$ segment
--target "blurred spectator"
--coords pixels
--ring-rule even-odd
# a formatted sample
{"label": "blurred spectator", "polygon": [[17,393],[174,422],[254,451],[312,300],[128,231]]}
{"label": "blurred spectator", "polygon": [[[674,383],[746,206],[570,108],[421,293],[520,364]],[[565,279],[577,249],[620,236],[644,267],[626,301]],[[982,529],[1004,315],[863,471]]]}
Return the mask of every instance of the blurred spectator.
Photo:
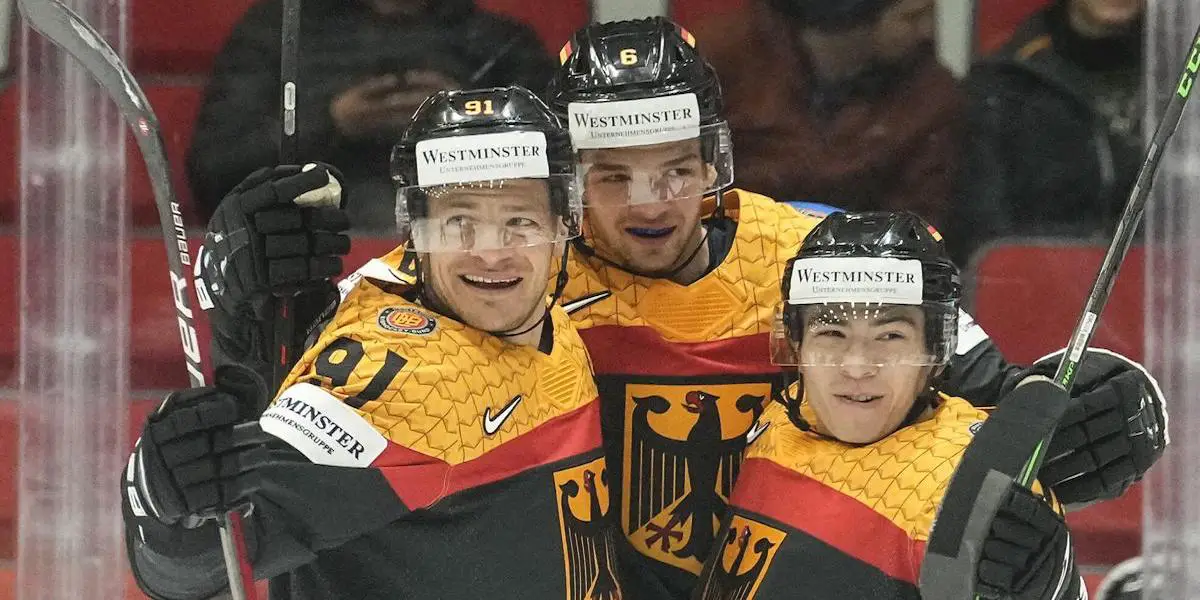
{"label": "blurred spectator", "polygon": [[949,203],[961,100],[953,75],[938,63],[934,46],[935,8],[933,0],[752,0],[748,8],[738,13],[720,15],[698,25],[695,35],[704,45],[702,50],[721,76],[737,155],[736,178],[740,186],[782,200],[807,200],[832,204],[850,210],[913,210],[940,227]]}
{"label": "blurred spectator", "polygon": [[[300,161],[322,160],[338,167],[346,174],[347,202],[353,226],[364,230],[391,227],[394,222],[394,192],[388,175],[389,148],[423,98],[440,89],[516,84],[542,90],[553,62],[532,29],[476,8],[471,0],[304,0],[301,19],[297,126]],[[281,0],[265,0],[249,9],[218,56],[199,117],[188,162],[191,185],[202,217],[207,220],[223,195],[253,170],[278,163]]]}
{"label": "blurred spectator", "polygon": [[1115,224],[1134,179],[1142,155],[1141,100],[1142,17],[1146,0],[1059,0],[1031,18],[997,54],[976,64],[966,81],[968,97],[965,159],[948,239],[959,242],[953,253],[960,264],[982,244],[1001,236],[1022,235],[1087,237],[1107,234]]}

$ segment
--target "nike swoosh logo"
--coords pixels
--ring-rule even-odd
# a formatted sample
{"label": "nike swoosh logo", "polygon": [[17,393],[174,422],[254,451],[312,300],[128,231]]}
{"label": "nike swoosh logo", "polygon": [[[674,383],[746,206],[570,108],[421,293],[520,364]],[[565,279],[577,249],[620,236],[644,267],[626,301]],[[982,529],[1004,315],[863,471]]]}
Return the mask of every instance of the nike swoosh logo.
{"label": "nike swoosh logo", "polygon": [[514,397],[493,417],[491,414],[491,407],[486,408],[483,415],[483,428],[485,435],[490,436],[498,432],[502,425],[509,417],[524,397],[519,394]]}
{"label": "nike swoosh logo", "polygon": [[770,421],[764,422],[756,422],[747,434],[746,438],[748,446],[754,443],[767,429],[770,425]]}
{"label": "nike swoosh logo", "polygon": [[612,295],[611,291],[608,290],[587,296],[571,301],[563,303],[562,308],[569,315],[579,311],[593,304],[608,298]]}

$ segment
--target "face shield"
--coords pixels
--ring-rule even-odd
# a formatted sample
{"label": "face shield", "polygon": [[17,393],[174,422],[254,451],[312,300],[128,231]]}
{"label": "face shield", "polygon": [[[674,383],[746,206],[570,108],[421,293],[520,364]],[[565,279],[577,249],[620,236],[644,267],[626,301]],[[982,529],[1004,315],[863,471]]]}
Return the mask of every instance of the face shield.
{"label": "face shield", "polygon": [[398,230],[415,251],[424,253],[489,251],[520,248],[563,242],[579,235],[582,208],[574,177],[549,173],[545,137],[541,132],[516,131],[500,133],[450,137],[421,141],[416,144],[417,180],[415,184],[399,187],[396,206]]}
{"label": "face shield", "polygon": [[726,122],[701,125],[697,100],[693,93],[674,96],[611,102],[578,102],[569,104],[570,129],[585,206],[630,206],[701,199],[733,185],[732,145]]}
{"label": "face shield", "polygon": [[772,362],[779,365],[802,367],[839,367],[941,366],[948,362],[956,346],[958,307],[939,301],[926,301],[923,297],[922,265],[919,260],[869,258],[815,258],[794,260],[786,301],[778,313],[771,337]]}

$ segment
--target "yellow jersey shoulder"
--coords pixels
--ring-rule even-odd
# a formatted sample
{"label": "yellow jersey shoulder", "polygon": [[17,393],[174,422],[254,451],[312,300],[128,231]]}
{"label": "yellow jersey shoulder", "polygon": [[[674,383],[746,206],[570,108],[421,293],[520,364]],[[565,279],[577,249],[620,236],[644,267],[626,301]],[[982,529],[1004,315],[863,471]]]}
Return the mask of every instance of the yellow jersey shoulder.
{"label": "yellow jersey shoulder", "polygon": [[942,395],[940,404],[929,418],[904,428],[873,444],[856,446],[800,430],[789,423],[785,406],[774,403],[764,411],[759,423],[771,423],[757,441],[748,448],[746,458],[765,459],[830,487],[861,502],[902,529],[914,540],[927,541],[933,520],[953,473],[979,425],[986,419],[986,413],[963,399]]}
{"label": "yellow jersey shoulder", "polygon": [[574,326],[560,307],[552,308],[554,343],[549,355],[532,347],[514,345],[428,309],[396,293],[397,286],[364,277],[349,288],[329,325],[292,371],[283,388],[304,381],[328,390],[355,410],[389,441],[454,465],[471,460],[530,431],[549,420],[587,405],[598,397],[589,356]]}
{"label": "yellow jersey shoulder", "polygon": [[568,265],[569,280],[563,295],[564,303],[580,328],[611,325],[653,327],[669,341],[704,342],[769,332],[781,294],[781,281],[786,261],[794,255],[804,237],[821,220],[761,195],[736,189],[723,195],[725,214],[737,224],[730,250],[721,263],[699,280],[689,285],[682,285],[663,279],[639,277],[594,259],[574,253]]}

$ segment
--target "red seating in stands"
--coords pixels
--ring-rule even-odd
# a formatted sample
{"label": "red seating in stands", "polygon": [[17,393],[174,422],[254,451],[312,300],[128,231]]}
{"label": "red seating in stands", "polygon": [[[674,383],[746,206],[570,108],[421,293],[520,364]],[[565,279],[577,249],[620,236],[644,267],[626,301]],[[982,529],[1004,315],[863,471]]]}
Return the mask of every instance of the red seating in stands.
{"label": "red seating in stands", "polygon": [[[974,268],[973,314],[1009,360],[1025,364],[1065,346],[1079,316],[1105,251],[1104,247],[1088,245],[1048,244],[1027,246],[1013,245],[999,246],[985,252]],[[1107,348],[1138,360],[1143,356],[1143,248],[1134,246],[1126,258],[1105,311],[1097,324],[1092,346]]]}
{"label": "red seating in stands", "polygon": [[[189,217],[189,224],[201,225],[192,221],[190,195],[186,182],[186,155],[191,143],[196,117],[203,98],[203,88],[197,85],[176,86],[152,86],[145,89],[148,100],[159,119],[178,200],[185,209],[185,215]],[[128,136],[126,144],[126,192],[132,203],[131,212],[132,225],[152,227],[158,225],[159,217],[151,185],[140,150],[132,136]]]}
{"label": "red seating in stands", "polygon": [[551,9],[548,5],[527,0],[477,0],[476,5],[481,9],[505,15],[528,25],[535,30],[549,51],[555,55],[575,31],[587,24],[591,18],[589,4],[586,0],[555,0]]}
{"label": "red seating in stands", "polygon": [[[16,600],[18,596],[16,588],[16,562],[7,563],[0,560],[0,600]],[[127,573],[126,578],[124,600],[147,600],[147,596],[141,593],[133,579],[131,573]],[[260,593],[260,598],[266,598],[266,593]]]}
{"label": "red seating in stands", "polygon": [[[1077,321],[1105,251],[1104,246],[1050,243],[1043,245],[1002,245],[986,250],[975,265],[973,296],[973,314],[1008,359],[1017,363],[1028,363],[1065,346]],[[1141,489],[1136,487],[1119,499],[1099,504],[1069,516],[1082,564],[1114,564],[1139,552],[1141,524]],[[1144,253],[1143,247],[1134,247],[1127,256],[1107,306],[1097,324],[1092,346],[1107,348],[1140,361],[1143,355],[1143,311]]]}
{"label": "red seating in stands", "polygon": [[987,54],[996,50],[1009,40],[1017,28],[1033,13],[1049,4],[1049,0],[976,0],[975,17],[976,51],[980,54]]}
{"label": "red seating in stands", "polygon": [[[753,0],[671,0],[669,7],[670,18],[684,27],[692,27],[696,23],[718,14],[741,10]],[[703,52],[703,45],[699,47]]]}
{"label": "red seating in stands", "polygon": [[347,275],[356,270],[371,259],[380,257],[392,251],[398,244],[397,239],[376,237],[353,237],[350,252],[343,260],[344,271],[343,275]]}
{"label": "red seating in stands", "polygon": [[233,27],[256,0],[209,0],[201,4],[192,4],[182,13],[180,4],[156,0],[135,0],[131,5],[129,38],[131,50],[131,64],[135,73],[158,73],[206,75],[210,70],[214,56],[224,43]]}
{"label": "red seating in stands", "polygon": [[1096,598],[1096,593],[1105,575],[1105,573],[1088,573],[1083,575],[1085,584],[1087,588],[1089,598]]}
{"label": "red seating in stands", "polygon": [[[200,86],[183,85],[179,86],[146,86],[145,92],[159,119],[172,172],[180,202],[186,207],[190,206],[185,169],[186,154],[191,142],[196,115],[202,100],[203,90]],[[18,125],[19,91],[15,86],[0,93],[0,147],[12,149],[11,160],[0,166],[0,224],[17,223],[19,199]],[[126,193],[132,203],[130,218],[133,226],[157,226],[159,218],[152,190],[138,146],[130,134],[126,140]]]}
{"label": "red seating in stands", "polygon": [[15,385],[18,335],[18,271],[19,259],[18,252],[19,244],[15,237],[8,235],[0,235],[0,280],[3,284],[0,294],[0,387]]}
{"label": "red seating in stands", "polygon": [[[0,561],[15,557],[17,506],[18,427],[18,414],[19,406],[15,398],[15,390],[0,391]],[[128,444],[130,448],[139,434],[146,416],[157,407],[161,400],[157,395],[147,395],[130,403]],[[2,587],[0,587],[0,598],[4,597]]]}
{"label": "red seating in stands", "polygon": [[0,149],[7,149],[9,159],[0,164],[0,223],[15,223],[17,219],[17,199],[19,183],[19,164],[16,158],[19,154],[19,121],[18,117],[19,89],[14,84],[0,92]]}
{"label": "red seating in stands", "polygon": [[[130,350],[131,386],[136,389],[167,389],[186,386],[188,382],[171,294],[165,249],[160,237],[145,236],[132,239],[130,270],[130,279],[132,288]],[[0,235],[0,281],[13,281],[0,294],[0,385],[15,384],[18,332],[17,272],[18,264],[18,241],[13,235]],[[371,258],[384,255],[395,247],[397,241],[387,238],[360,238],[353,241],[351,254],[344,261],[348,272],[357,268]],[[198,307],[194,296],[189,296],[194,313],[202,351],[207,360],[210,354],[210,336],[206,317]],[[193,259],[200,242],[192,238],[190,245]]]}
{"label": "red seating in stands", "polygon": [[[189,385],[170,284],[165,247],[161,238],[139,237],[132,241],[131,279],[133,290],[131,302],[130,373],[131,386],[136,389],[170,389]],[[206,367],[210,367],[211,341],[207,320],[191,289],[191,267],[185,267],[189,281],[189,299],[200,341],[200,347]],[[193,238],[189,240],[191,258],[195,258],[200,240]]]}
{"label": "red seating in stands", "polygon": [[[175,311],[171,299],[165,251],[161,239],[146,237],[134,240],[131,278],[133,283],[131,352],[131,385],[135,388],[173,388],[188,385],[180,341],[178,336]],[[384,238],[355,238],[352,244],[351,254],[344,259],[347,272],[353,271],[371,258],[384,255],[395,247],[396,240]],[[193,295],[191,301],[206,363],[210,354],[211,338],[206,317],[198,309]],[[193,258],[200,241],[194,238],[190,242]]]}
{"label": "red seating in stands", "polygon": [[14,557],[16,542],[17,495],[18,423],[16,402],[0,398],[0,462],[0,490],[0,560]]}
{"label": "red seating in stands", "polygon": [[1117,500],[1099,503],[1080,511],[1067,514],[1067,521],[1076,540],[1076,550],[1080,564],[1097,565],[1114,565],[1140,554],[1143,515],[1142,508],[1143,489],[1139,482]]}
{"label": "red seating in stands", "polygon": [[[160,237],[140,237],[131,241],[130,280],[132,288],[130,350],[131,386],[135,389],[164,389],[184,386],[188,383],[169,282],[164,244]],[[17,273],[19,241],[13,235],[0,235],[0,281],[11,281],[0,295],[0,385],[15,385],[18,331]],[[191,300],[204,356],[209,355],[209,337],[206,319],[192,296]],[[193,240],[191,256],[195,256],[196,244]]]}

